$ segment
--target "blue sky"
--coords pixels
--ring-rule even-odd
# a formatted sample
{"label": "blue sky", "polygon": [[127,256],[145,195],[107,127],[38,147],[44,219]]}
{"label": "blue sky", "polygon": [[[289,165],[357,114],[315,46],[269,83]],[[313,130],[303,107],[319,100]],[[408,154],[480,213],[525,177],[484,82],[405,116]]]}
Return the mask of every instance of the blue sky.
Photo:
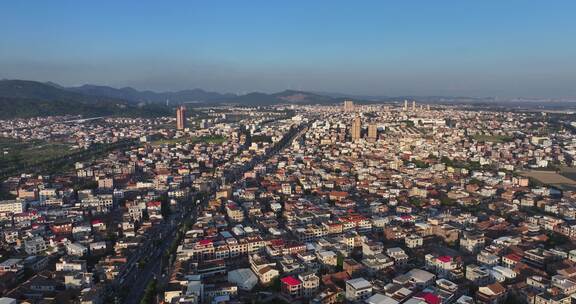
{"label": "blue sky", "polygon": [[451,95],[512,97],[517,96],[549,97],[576,96],[576,1],[485,0],[481,1],[216,1],[24,1],[0,0],[0,78],[52,81],[68,85],[91,83],[159,90],[191,88],[197,87],[224,92],[275,91],[293,89],[379,95]]}

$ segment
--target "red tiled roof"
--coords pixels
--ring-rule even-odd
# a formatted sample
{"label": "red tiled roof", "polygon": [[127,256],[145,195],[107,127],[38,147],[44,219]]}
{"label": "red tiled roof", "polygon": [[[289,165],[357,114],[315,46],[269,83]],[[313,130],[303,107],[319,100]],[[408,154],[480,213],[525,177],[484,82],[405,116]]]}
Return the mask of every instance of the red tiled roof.
{"label": "red tiled roof", "polygon": [[281,279],[281,281],[282,283],[287,285],[294,286],[301,284],[301,281],[298,279],[292,276],[288,276]]}
{"label": "red tiled roof", "polygon": [[275,239],[271,240],[271,245],[275,246],[279,246],[284,244],[284,240],[282,239]]}
{"label": "red tiled roof", "polygon": [[436,295],[432,293],[428,292],[423,292],[417,295],[418,298],[422,298],[426,303],[431,304],[440,304],[441,302],[440,298]]}
{"label": "red tiled roof", "polygon": [[200,240],[199,243],[201,245],[207,245],[212,243],[213,241],[210,239],[202,239],[204,240]]}
{"label": "red tiled roof", "polygon": [[161,202],[159,201],[150,201],[152,202],[148,202],[145,204],[149,207],[159,207],[161,206]]}
{"label": "red tiled roof", "polygon": [[520,262],[522,258],[522,257],[516,254],[512,253],[505,256],[505,257],[516,262]]}
{"label": "red tiled roof", "polygon": [[492,284],[485,286],[490,289],[494,294],[498,295],[502,294],[506,292],[506,290],[502,285],[497,282]]}
{"label": "red tiled roof", "polygon": [[330,196],[345,197],[349,194],[348,193],[343,191],[333,191],[329,193]]}
{"label": "red tiled roof", "polygon": [[450,256],[439,256],[441,257],[436,258],[440,261],[444,263],[448,263],[452,261],[452,257]]}

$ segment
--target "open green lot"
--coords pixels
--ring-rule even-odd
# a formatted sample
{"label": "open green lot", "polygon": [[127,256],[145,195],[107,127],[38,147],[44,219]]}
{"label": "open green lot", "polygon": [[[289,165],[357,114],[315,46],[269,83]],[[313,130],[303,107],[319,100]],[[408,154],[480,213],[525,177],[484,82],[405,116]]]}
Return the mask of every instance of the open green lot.
{"label": "open green lot", "polygon": [[73,153],[75,150],[71,149],[71,145],[60,143],[50,143],[37,140],[31,141],[23,141],[5,138],[0,138],[0,170],[1,170],[11,167],[21,167],[28,166]]}
{"label": "open green lot", "polygon": [[128,149],[138,141],[134,140],[122,140],[115,143],[107,144],[95,144],[86,149],[72,149],[70,145],[59,143],[51,143],[40,141],[20,141],[9,139],[0,139],[0,180],[4,178],[22,173],[45,173],[50,174],[58,172],[62,172],[72,168],[74,163],[80,161],[86,161],[96,159],[112,151]]}
{"label": "open green lot", "polygon": [[513,139],[512,137],[503,135],[493,135],[481,134],[477,134],[472,136],[473,139],[480,142],[487,142],[500,143],[512,141]]}
{"label": "open green lot", "polygon": [[191,144],[198,143],[217,144],[221,144],[226,141],[226,137],[217,135],[212,136],[189,137],[173,138],[153,140],[152,145],[169,145],[176,144],[193,143]]}

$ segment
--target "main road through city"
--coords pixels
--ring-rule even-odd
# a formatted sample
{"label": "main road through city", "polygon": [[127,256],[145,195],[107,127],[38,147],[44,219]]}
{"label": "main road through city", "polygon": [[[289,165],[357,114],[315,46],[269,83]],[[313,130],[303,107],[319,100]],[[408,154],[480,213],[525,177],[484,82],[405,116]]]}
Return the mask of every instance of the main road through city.
{"label": "main road through city", "polygon": [[[182,217],[190,217],[193,223],[196,221],[198,214],[206,204],[210,198],[208,197],[197,203],[193,209],[187,214],[182,215],[178,214],[173,215],[170,220],[160,225],[160,228],[153,231],[147,241],[131,257],[124,269],[129,273],[122,273],[122,281],[119,285],[121,289],[129,288],[129,292],[127,296],[123,301],[127,304],[138,304],[141,300],[145,290],[150,281],[154,279],[159,279],[162,275],[162,256],[165,251],[172,243],[176,236],[176,229],[181,228],[181,221]],[[297,128],[292,129],[285,137],[272,148],[268,154],[262,157],[257,157],[237,171],[226,173],[226,180],[233,184],[241,178],[242,178],[244,173],[250,170],[256,165],[264,162],[287,147],[292,141],[305,133],[310,124],[305,124]],[[143,259],[147,260],[143,269],[133,266]],[[154,240],[160,240],[160,246]],[[218,188],[220,185],[221,180],[218,180]]]}

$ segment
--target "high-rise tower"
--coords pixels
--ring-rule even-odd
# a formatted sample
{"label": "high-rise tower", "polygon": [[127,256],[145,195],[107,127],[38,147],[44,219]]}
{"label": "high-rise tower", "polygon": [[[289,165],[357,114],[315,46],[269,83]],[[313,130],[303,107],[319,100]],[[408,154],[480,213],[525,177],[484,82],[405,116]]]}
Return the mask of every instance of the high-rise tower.
{"label": "high-rise tower", "polygon": [[373,142],[377,140],[378,133],[377,130],[377,125],[374,123],[370,123],[368,126],[368,140]]}
{"label": "high-rise tower", "polygon": [[344,103],[344,111],[346,112],[350,112],[354,111],[354,102],[350,100],[345,100]]}
{"label": "high-rise tower", "polygon": [[351,132],[351,136],[353,141],[357,141],[360,140],[361,136],[361,121],[360,116],[357,115],[354,119],[352,125]]}
{"label": "high-rise tower", "polygon": [[177,108],[176,115],[176,126],[177,130],[184,130],[186,127],[186,109],[184,106],[180,106]]}

